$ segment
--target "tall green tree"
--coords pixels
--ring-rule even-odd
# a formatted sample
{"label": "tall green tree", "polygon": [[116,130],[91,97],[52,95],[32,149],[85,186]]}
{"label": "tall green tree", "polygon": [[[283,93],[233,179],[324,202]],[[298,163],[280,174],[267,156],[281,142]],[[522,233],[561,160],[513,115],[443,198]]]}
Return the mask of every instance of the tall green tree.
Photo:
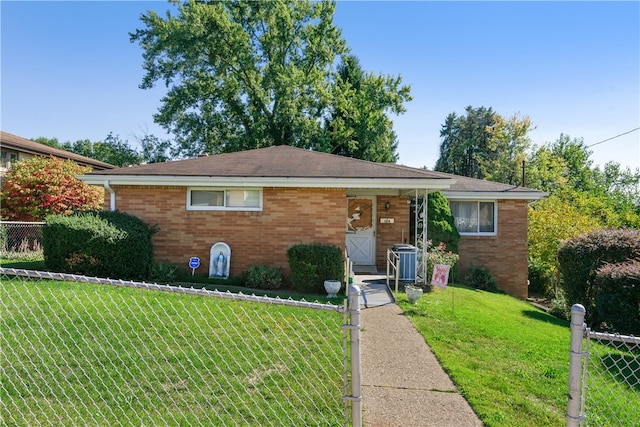
{"label": "tall green tree", "polygon": [[337,68],[333,93],[333,101],[330,108],[331,116],[327,123],[331,146],[329,151],[334,154],[377,162],[396,162],[398,157],[397,152],[398,142],[388,113],[399,114],[405,112],[404,102],[411,100],[409,86],[401,86],[401,77],[379,76],[363,72],[359,60],[353,55],[345,55]]}
{"label": "tall green tree", "polygon": [[491,130],[490,142],[488,146],[496,154],[489,155],[487,160],[482,162],[483,171],[485,179],[512,185],[524,185],[522,175],[522,165],[526,158],[527,153],[531,146],[531,140],[529,137],[529,132],[534,129],[530,118],[526,116],[521,117],[516,114],[510,117],[505,118],[498,114],[494,114],[493,119],[493,124]]}
{"label": "tall green tree", "polygon": [[485,177],[485,165],[497,155],[492,147],[492,133],[495,113],[491,107],[487,108],[483,107],[475,108],[469,106],[465,108],[466,115],[459,116],[454,112],[449,114],[441,128],[440,136],[442,139],[440,147],[440,155],[435,166],[436,171],[451,173],[481,179]]}
{"label": "tall green tree", "polygon": [[527,116],[521,117],[517,115],[505,118],[497,113],[491,108],[481,107],[476,108],[469,106],[465,108],[465,115],[459,116],[454,113],[449,114],[441,128],[440,135],[442,139],[440,147],[440,154],[434,170],[482,179],[486,179],[513,185],[522,185],[521,165],[531,144],[528,134],[533,128],[532,122]]}
{"label": "tall green tree", "polygon": [[[347,155],[367,154],[372,159],[395,159],[395,135],[388,119],[379,119],[382,111],[402,112],[401,102],[408,99],[408,88],[401,86],[399,79],[376,77],[362,73],[362,90],[357,90],[355,78],[340,78],[334,69],[338,58],[349,52],[340,31],[332,22],[336,2],[328,0],[312,1],[277,0],[260,2],[242,0],[220,1],[192,1],[176,2],[178,12],[161,17],[150,11],[141,17],[144,27],[131,34],[131,41],[139,43],[143,51],[145,75],[141,85],[143,89],[151,88],[157,82],[163,82],[169,90],[154,120],[175,136],[176,154],[184,156],[193,156],[203,152],[214,153],[238,151],[274,145],[287,145],[330,152],[336,146]],[[355,112],[359,114],[353,122],[343,124],[333,120]],[[332,141],[330,126],[342,134]]]}

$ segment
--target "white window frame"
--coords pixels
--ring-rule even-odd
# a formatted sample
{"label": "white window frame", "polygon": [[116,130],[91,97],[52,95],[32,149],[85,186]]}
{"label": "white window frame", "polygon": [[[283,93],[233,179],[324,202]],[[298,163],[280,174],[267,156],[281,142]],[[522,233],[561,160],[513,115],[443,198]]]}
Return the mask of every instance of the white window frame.
{"label": "white window frame", "polygon": [[[186,209],[192,211],[262,211],[263,207],[263,188],[226,187],[188,187],[187,192]],[[259,201],[258,206],[254,207],[238,206],[226,206],[227,200],[227,191],[257,191],[259,194]],[[191,203],[192,191],[219,191],[224,192],[223,198],[224,202],[224,206],[193,206]]]}
{"label": "white window frame", "polygon": [[[477,221],[477,230],[479,230],[480,218],[479,219],[480,211],[479,203],[493,203],[493,226],[494,231],[490,232],[482,232],[478,231],[472,232],[464,232],[458,231],[461,236],[496,236],[498,233],[498,205],[497,200],[479,200],[457,199],[449,199],[449,204],[451,208],[451,202],[476,203],[477,205],[478,220]],[[455,223],[455,216],[454,221]]]}

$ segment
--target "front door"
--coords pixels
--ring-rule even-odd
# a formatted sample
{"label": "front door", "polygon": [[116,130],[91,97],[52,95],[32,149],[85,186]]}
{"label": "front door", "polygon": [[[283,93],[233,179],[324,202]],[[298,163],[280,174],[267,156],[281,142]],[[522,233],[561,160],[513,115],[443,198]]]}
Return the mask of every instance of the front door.
{"label": "front door", "polygon": [[346,247],[348,256],[353,264],[358,265],[375,265],[375,197],[366,197],[354,197],[348,198]]}

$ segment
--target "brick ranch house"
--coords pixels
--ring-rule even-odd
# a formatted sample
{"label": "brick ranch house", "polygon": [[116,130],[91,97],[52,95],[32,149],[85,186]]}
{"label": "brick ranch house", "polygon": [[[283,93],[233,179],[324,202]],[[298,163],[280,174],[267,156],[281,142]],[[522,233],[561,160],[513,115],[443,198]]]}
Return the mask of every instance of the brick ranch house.
{"label": "brick ranch house", "polygon": [[527,204],[545,196],[540,191],[392,164],[377,163],[285,146],[275,146],[253,150],[93,172],[79,177],[86,183],[105,186],[105,208],[129,213],[160,228],[153,238],[155,260],[186,266],[190,257],[200,257],[202,268],[209,266],[211,246],[218,242],[226,242],[231,249],[230,276],[238,275],[255,264],[277,266],[288,272],[287,249],[295,244],[316,242],[340,247],[348,252],[350,260],[356,265],[385,269],[387,248],[398,243],[415,243],[416,237],[409,234],[416,228],[410,225],[410,206],[429,192],[441,191],[450,202],[461,236],[459,265],[462,272],[471,265],[482,265],[489,268],[500,289],[520,298],[527,298]]}

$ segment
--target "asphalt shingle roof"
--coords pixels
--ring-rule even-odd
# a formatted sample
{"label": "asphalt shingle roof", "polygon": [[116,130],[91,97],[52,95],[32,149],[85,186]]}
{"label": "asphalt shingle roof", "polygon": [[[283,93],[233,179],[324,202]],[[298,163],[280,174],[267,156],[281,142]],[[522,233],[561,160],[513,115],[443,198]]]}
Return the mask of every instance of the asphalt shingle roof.
{"label": "asphalt shingle roof", "polygon": [[53,156],[62,159],[71,160],[83,166],[90,166],[95,170],[113,169],[113,165],[63,150],[55,148],[24,138],[2,131],[0,131],[0,145],[8,149],[33,155],[42,156]]}
{"label": "asphalt shingle roof", "polygon": [[386,178],[451,179],[426,170],[406,167],[388,163],[377,163],[282,145],[264,148],[161,163],[148,164],[99,172],[100,175],[111,176],[121,175],[132,176],[178,176],[245,177],[322,178]]}

